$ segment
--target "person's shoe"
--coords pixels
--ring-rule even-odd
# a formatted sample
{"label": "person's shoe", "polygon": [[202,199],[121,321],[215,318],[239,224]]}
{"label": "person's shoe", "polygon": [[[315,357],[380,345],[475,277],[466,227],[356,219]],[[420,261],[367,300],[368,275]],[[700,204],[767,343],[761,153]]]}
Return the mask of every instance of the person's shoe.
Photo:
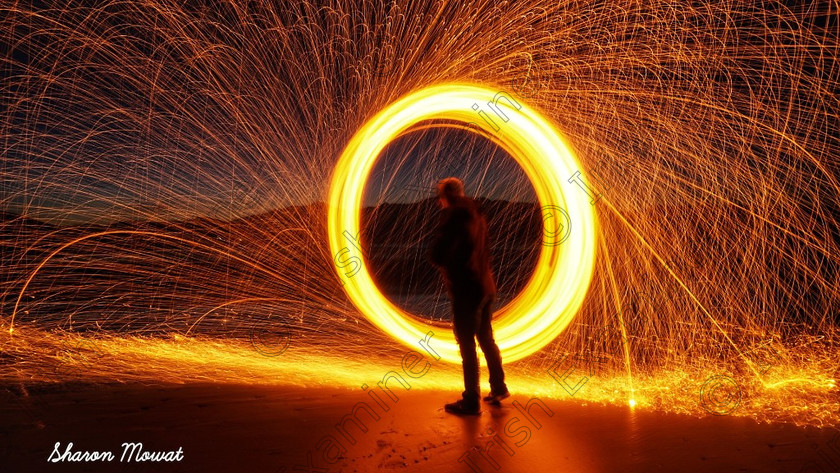
{"label": "person's shoe", "polygon": [[472,405],[468,403],[462,399],[455,402],[445,404],[445,411],[452,414],[461,415],[481,415],[481,410],[479,404]]}
{"label": "person's shoe", "polygon": [[511,396],[508,390],[500,393],[490,393],[490,395],[484,397],[483,400],[484,402],[496,405],[500,405],[501,401]]}

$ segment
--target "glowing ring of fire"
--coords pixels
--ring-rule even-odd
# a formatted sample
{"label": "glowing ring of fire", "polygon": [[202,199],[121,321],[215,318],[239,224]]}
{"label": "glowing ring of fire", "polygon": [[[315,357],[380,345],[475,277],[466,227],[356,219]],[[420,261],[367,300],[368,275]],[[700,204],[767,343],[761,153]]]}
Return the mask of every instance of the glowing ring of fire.
{"label": "glowing ring of fire", "polygon": [[542,208],[566,209],[569,228],[558,232],[552,218],[544,218],[544,241],[533,275],[519,295],[494,313],[494,334],[505,362],[521,359],[538,350],[557,337],[568,325],[581,306],[592,276],[595,256],[596,219],[587,194],[570,181],[579,168],[575,157],[553,126],[536,111],[507,94],[468,84],[445,84],[431,87],[412,93],[391,104],[366,123],[351,139],[334,169],[329,196],[328,229],[329,243],[338,274],[351,301],[372,323],[407,346],[418,349],[418,342],[431,330],[435,334],[430,346],[446,361],[460,363],[460,352],[452,332],[419,320],[394,305],[378,290],[364,264],[351,264],[351,259],[364,262],[360,249],[351,238],[360,234],[360,209],[367,178],[377,158],[386,145],[413,125],[424,120],[441,119],[474,124],[517,161],[531,181]]}

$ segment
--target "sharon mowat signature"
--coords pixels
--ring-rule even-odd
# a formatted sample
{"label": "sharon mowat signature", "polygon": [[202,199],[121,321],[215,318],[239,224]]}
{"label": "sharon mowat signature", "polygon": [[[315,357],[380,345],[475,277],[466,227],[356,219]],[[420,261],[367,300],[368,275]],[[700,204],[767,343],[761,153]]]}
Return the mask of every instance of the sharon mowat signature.
{"label": "sharon mowat signature", "polygon": [[[122,448],[122,453],[120,456],[120,462],[177,462],[183,460],[183,454],[182,447],[179,447],[177,451],[164,451],[154,452],[144,450],[142,442],[125,442],[121,444]],[[69,442],[66,447],[65,451],[61,454],[60,449],[61,442],[56,442],[53,451],[47,459],[48,462],[75,462],[112,461],[116,458],[113,452],[109,451],[72,451],[73,443]]]}

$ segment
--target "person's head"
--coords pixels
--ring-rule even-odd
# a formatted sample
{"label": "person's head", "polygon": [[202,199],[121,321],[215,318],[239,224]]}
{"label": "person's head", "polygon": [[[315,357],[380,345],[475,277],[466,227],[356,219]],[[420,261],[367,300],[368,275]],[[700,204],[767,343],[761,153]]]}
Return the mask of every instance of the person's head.
{"label": "person's head", "polygon": [[449,177],[440,181],[437,185],[439,204],[444,208],[452,204],[458,197],[462,197],[465,195],[463,182],[456,177]]}

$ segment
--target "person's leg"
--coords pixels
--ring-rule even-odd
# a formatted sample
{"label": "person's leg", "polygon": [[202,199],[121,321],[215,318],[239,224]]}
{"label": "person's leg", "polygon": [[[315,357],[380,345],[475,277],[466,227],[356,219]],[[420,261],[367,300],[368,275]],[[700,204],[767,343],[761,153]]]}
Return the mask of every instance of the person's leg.
{"label": "person's leg", "polygon": [[504,379],[504,374],[500,352],[494,338],[491,323],[494,298],[492,296],[482,304],[479,324],[477,336],[480,347],[484,353],[487,364],[490,377],[491,394],[499,394],[508,392]]}
{"label": "person's leg", "polygon": [[479,366],[475,338],[476,328],[475,323],[477,306],[469,301],[453,301],[453,326],[456,339],[458,343],[462,360],[464,383],[465,390],[462,394],[464,400],[470,405],[477,405],[480,397],[479,376]]}

